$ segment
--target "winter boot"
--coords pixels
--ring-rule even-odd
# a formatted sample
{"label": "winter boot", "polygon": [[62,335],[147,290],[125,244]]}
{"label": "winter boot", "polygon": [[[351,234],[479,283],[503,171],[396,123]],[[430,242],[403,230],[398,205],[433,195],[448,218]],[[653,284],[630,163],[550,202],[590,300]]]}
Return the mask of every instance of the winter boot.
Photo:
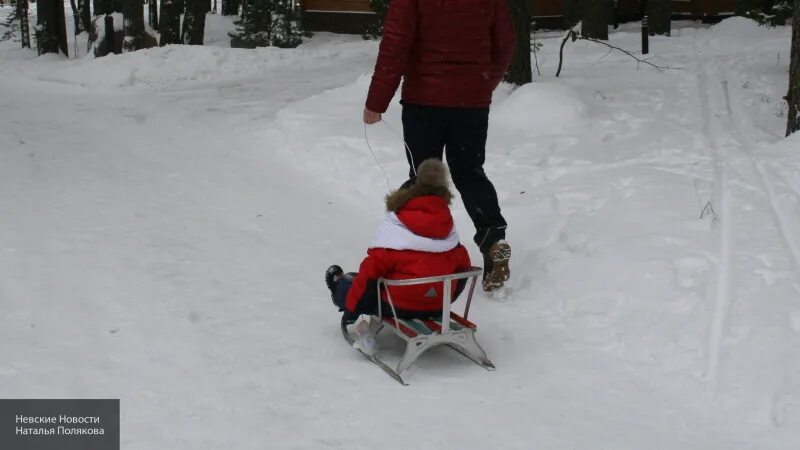
{"label": "winter boot", "polygon": [[510,278],[510,270],[509,265],[511,254],[511,250],[509,244],[504,240],[499,240],[492,245],[487,253],[484,253],[484,262],[483,289],[488,292],[498,289],[504,286],[504,282]]}
{"label": "winter boot", "polygon": [[354,341],[353,346],[358,349],[371,356],[374,356],[378,350],[378,346],[374,334],[371,329],[371,321],[364,316],[362,316],[355,324],[354,329],[357,339]]}
{"label": "winter boot", "polygon": [[337,265],[331,265],[325,272],[325,282],[327,286],[331,293],[331,297],[333,300],[336,286],[336,282],[344,275],[343,269]]}

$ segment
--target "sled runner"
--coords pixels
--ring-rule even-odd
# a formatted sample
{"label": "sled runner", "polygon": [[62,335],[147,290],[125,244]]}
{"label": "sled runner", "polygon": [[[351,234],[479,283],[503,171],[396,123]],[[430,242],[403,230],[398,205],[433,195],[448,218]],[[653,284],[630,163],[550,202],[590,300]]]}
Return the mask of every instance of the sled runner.
{"label": "sled runner", "polygon": [[[495,370],[494,366],[478,343],[474,335],[478,327],[467,319],[475,285],[482,272],[482,268],[472,267],[469,271],[440,276],[402,280],[389,280],[381,278],[378,282],[378,299],[384,291],[391,310],[385,313],[379,303],[378,315],[369,317],[371,330],[376,335],[384,328],[388,328],[406,342],[405,354],[394,368],[378,357],[371,355],[359,349],[361,353],[403,385],[409,385],[402,374],[415,362],[420,355],[429,349],[437,346],[446,345],[488,370]],[[429,319],[403,319],[396,316],[388,286],[406,286],[428,283],[442,283],[443,288],[442,303],[442,316]],[[468,293],[463,317],[451,311],[451,292],[452,280],[470,279]],[[341,325],[343,336],[352,345],[354,340],[346,328],[347,324],[343,321]]]}

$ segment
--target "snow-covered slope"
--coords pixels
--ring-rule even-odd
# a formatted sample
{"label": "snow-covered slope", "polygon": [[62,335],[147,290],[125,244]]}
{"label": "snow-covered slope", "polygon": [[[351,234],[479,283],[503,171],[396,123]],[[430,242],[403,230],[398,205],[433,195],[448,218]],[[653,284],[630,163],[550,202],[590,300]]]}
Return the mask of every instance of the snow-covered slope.
{"label": "snow-covered slope", "polygon": [[[7,41],[0,46],[0,308],[0,397],[109,397],[122,399],[122,442],[125,449],[422,448],[794,449],[800,442],[800,140],[782,140],[784,119],[779,99],[786,90],[789,29],[759,29],[746,20],[732,19],[708,29],[682,23],[671,38],[657,37],[650,43],[657,62],[681,69],[658,72],[589,42],[568,43],[562,78],[553,78],[560,39],[544,36],[538,83],[515,91],[504,85],[496,92],[486,169],[499,191],[513,249],[512,280],[501,295],[478,294],[470,316],[480,325],[479,339],[499,369],[492,374],[443,349],[420,359],[407,388],[398,385],[344,344],[321,275],[332,262],[355,270],[381,216],[386,182],[366,143],[360,116],[378,44],[322,33],[297,50],[169,47],[98,59],[33,58]],[[367,137],[392,186],[400,185],[406,173],[398,105],[394,103],[382,123],[368,128]],[[473,231],[459,200],[453,202],[458,227],[466,242]],[[635,50],[639,34],[622,30],[612,35],[612,43]],[[380,343],[389,355],[399,347],[387,335]]]}

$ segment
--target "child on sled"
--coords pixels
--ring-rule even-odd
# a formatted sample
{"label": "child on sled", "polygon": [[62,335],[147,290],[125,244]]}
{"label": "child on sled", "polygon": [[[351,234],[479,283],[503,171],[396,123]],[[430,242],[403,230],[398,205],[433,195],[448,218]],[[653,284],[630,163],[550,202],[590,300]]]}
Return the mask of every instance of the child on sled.
{"label": "child on sled", "polygon": [[[334,303],[343,313],[342,322],[354,323],[361,314],[374,315],[378,313],[377,283],[379,278],[399,280],[445,275],[467,270],[471,267],[468,251],[460,244],[449,207],[452,195],[448,187],[447,171],[442,162],[435,159],[428,159],[419,166],[415,183],[390,193],[386,198],[387,215],[379,226],[357,273],[344,273],[341,267],[333,265],[326,270],[325,279]],[[395,313],[402,318],[430,318],[441,314],[442,301],[441,282],[408,286],[391,286],[389,289]],[[376,349],[367,321],[360,321],[355,327],[361,349],[373,354]],[[453,302],[463,289],[466,280],[452,282]],[[386,302],[387,298],[385,292],[381,296],[383,314],[392,314],[392,309]]]}

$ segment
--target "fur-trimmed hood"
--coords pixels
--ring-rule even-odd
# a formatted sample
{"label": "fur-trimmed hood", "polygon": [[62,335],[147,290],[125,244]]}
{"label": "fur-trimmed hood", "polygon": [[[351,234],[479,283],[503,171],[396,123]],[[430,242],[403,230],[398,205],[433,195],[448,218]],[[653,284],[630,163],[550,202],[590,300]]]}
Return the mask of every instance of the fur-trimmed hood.
{"label": "fur-trimmed hood", "polygon": [[452,199],[452,194],[449,189],[448,184],[448,173],[446,168],[440,160],[431,158],[426,160],[421,163],[417,170],[417,176],[415,182],[407,187],[403,187],[390,193],[386,198],[386,209],[390,212],[396,212],[409,201],[415,198],[419,197],[432,195],[442,197],[449,206]]}

